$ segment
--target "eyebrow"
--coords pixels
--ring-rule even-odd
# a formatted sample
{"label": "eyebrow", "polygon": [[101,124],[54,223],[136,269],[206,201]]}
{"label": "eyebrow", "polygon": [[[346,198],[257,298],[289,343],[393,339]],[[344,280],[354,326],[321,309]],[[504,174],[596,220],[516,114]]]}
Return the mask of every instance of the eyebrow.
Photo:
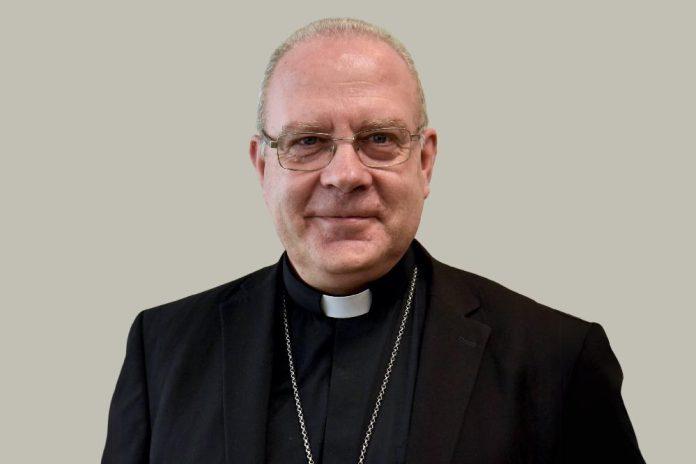
{"label": "eyebrow", "polygon": [[[333,130],[333,125],[314,121],[292,121],[283,125],[278,137],[291,133],[306,133],[304,132],[332,134]],[[366,130],[393,127],[397,127],[407,129],[408,125],[405,121],[399,118],[384,118],[378,119],[363,120],[359,125],[356,132]]]}
{"label": "eyebrow", "polygon": [[367,120],[363,120],[360,125],[358,130],[365,130],[381,128],[393,127],[397,127],[407,129],[409,125],[401,119],[397,118],[387,118],[385,119]]}
{"label": "eyebrow", "polygon": [[329,125],[322,123],[314,121],[305,122],[297,121],[293,121],[283,125],[280,132],[279,136],[281,136],[289,133],[308,132],[317,132],[330,134],[333,130],[333,127],[330,123]]}

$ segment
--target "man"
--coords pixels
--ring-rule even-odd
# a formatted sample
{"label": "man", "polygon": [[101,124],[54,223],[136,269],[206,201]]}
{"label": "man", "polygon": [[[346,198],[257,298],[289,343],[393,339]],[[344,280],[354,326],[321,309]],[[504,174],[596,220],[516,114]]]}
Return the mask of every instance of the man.
{"label": "man", "polygon": [[427,126],[424,96],[409,52],[383,30],[356,20],[321,20],[298,31],[276,50],[267,69],[259,103],[258,132],[250,141],[250,157],[285,251],[278,263],[222,286],[140,313],[131,328],[124,365],[112,401],[103,463],[482,463],[644,463],[620,393],[622,373],[601,327],[541,305],[485,278],[438,263],[415,239],[437,152],[437,132]]}

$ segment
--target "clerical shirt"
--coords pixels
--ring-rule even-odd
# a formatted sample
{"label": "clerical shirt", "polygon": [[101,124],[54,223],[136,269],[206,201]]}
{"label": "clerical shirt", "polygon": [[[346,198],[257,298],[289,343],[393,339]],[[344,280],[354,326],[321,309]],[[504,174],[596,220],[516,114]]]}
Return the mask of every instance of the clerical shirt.
{"label": "clerical shirt", "polygon": [[[421,262],[412,245],[398,263],[384,276],[370,284],[371,304],[368,313],[351,317],[328,317],[322,307],[322,293],[303,282],[293,268],[287,256],[283,256],[283,276],[280,291],[286,291],[291,342],[303,413],[313,457],[316,464],[353,464],[357,462],[367,429],[401,321],[414,265]],[[418,358],[426,306],[426,271],[420,264],[413,302],[387,388],[368,448],[366,463],[404,463],[418,364]],[[282,316],[279,309],[275,330],[273,374],[267,426],[267,463],[299,464],[307,462],[291,385]]]}

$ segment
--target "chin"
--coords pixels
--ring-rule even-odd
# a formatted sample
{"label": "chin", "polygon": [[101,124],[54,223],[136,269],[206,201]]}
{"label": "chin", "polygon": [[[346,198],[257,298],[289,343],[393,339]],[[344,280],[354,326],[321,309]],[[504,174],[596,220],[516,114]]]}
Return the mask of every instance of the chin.
{"label": "chin", "polygon": [[380,262],[385,247],[371,241],[365,240],[333,240],[328,242],[323,242],[317,243],[311,246],[310,254],[319,267],[323,268],[328,272],[334,274],[342,274],[371,269],[376,264]]}

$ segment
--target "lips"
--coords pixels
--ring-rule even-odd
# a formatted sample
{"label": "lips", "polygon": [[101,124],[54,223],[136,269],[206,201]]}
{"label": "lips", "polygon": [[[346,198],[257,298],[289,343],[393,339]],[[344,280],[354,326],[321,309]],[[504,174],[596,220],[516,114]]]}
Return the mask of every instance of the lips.
{"label": "lips", "polygon": [[317,212],[309,214],[308,217],[331,218],[373,218],[378,216],[378,213],[370,211],[357,211],[353,210],[351,211],[335,211]]}
{"label": "lips", "polygon": [[375,216],[359,215],[315,215],[310,218],[314,219],[326,225],[334,227],[360,227],[368,224],[376,219]]}
{"label": "lips", "polygon": [[375,216],[369,215],[317,215],[313,217],[332,219],[365,219],[372,218]]}
{"label": "lips", "polygon": [[352,228],[357,227],[361,228],[379,219],[380,214],[378,209],[365,207],[361,208],[349,207],[349,205],[334,205],[334,208],[327,207],[317,210],[312,210],[307,213],[306,218],[310,220],[316,220],[320,224],[331,227]]}
{"label": "lips", "polygon": [[376,216],[368,215],[363,212],[356,213],[352,212],[349,214],[345,212],[337,213],[333,211],[328,214],[313,215],[308,218],[309,223],[316,227],[324,240],[361,240],[366,238],[366,234],[376,225],[378,220]]}
{"label": "lips", "polygon": [[357,221],[374,219],[374,216],[313,216],[313,218],[325,220],[336,221]]}
{"label": "lips", "polygon": [[364,217],[317,217],[311,221],[324,240],[346,240],[365,239],[367,234],[374,228],[377,223],[376,218]]}
{"label": "lips", "polygon": [[376,217],[372,215],[359,214],[355,214],[347,215],[342,214],[340,215],[314,215],[309,218],[319,220],[323,222],[337,225],[344,224],[344,225],[365,223],[376,219]]}

